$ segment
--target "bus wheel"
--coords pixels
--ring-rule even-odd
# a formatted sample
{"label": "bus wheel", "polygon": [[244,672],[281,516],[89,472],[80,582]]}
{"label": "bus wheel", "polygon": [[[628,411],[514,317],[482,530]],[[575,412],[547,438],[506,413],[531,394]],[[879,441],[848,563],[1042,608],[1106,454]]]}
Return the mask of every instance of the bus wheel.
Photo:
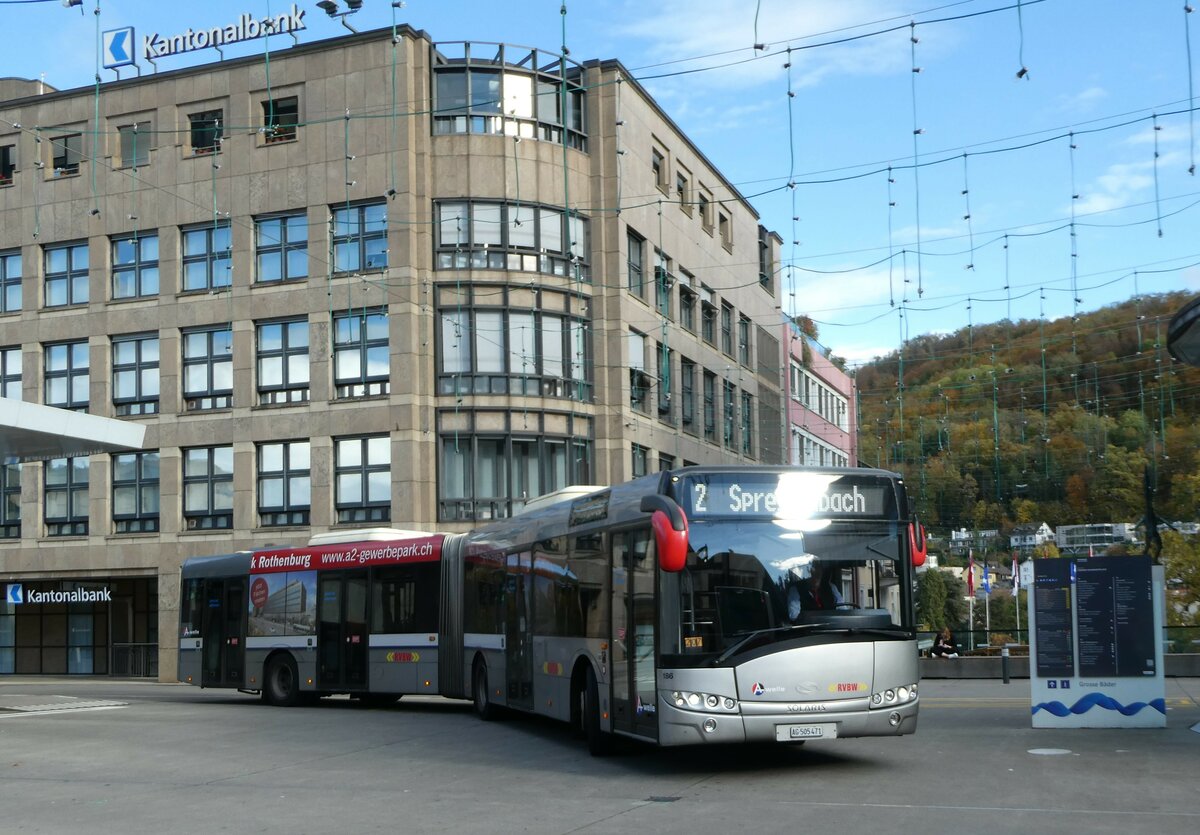
{"label": "bus wheel", "polygon": [[273,657],[268,664],[264,679],[263,697],[269,704],[277,706],[293,706],[298,704],[301,699],[298,674],[295,662],[290,655],[283,654]]}
{"label": "bus wheel", "polygon": [[489,701],[489,688],[486,664],[478,661],[474,666],[473,673],[473,684],[472,688],[474,709],[481,720],[492,721],[497,717],[498,708]]}
{"label": "bus wheel", "polygon": [[594,756],[604,756],[610,754],[613,748],[613,739],[611,734],[602,730],[601,726],[599,689],[594,671],[589,667],[586,674],[587,678],[585,687],[583,719],[589,753]]}

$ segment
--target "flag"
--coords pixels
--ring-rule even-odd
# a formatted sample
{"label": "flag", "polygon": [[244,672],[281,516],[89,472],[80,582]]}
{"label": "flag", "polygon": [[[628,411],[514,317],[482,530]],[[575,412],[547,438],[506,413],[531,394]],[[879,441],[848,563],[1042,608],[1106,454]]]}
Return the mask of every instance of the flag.
{"label": "flag", "polygon": [[1017,557],[1014,555],[1012,562],[1012,594],[1014,597],[1018,595],[1020,583],[1019,576],[1019,565]]}
{"label": "flag", "polygon": [[968,596],[973,597],[975,592],[973,574],[974,576],[974,568],[973,551],[969,549],[969,560],[967,574],[967,586]]}
{"label": "flag", "polygon": [[983,566],[982,581],[982,588],[985,594],[986,595],[990,595],[990,589],[989,568],[987,563],[985,562]]}

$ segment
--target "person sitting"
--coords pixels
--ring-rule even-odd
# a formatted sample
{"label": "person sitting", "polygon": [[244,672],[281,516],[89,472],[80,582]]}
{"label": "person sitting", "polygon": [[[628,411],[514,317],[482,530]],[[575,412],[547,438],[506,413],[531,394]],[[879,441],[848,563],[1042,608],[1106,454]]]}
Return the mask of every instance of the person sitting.
{"label": "person sitting", "polygon": [[946,626],[937,636],[930,651],[931,657],[938,658],[955,658],[959,657],[958,649],[951,630]]}
{"label": "person sitting", "polygon": [[832,581],[821,561],[815,558],[811,563],[802,568],[793,569],[793,574],[798,580],[788,588],[788,618],[794,622],[799,618],[801,612],[836,608],[845,602],[838,587]]}

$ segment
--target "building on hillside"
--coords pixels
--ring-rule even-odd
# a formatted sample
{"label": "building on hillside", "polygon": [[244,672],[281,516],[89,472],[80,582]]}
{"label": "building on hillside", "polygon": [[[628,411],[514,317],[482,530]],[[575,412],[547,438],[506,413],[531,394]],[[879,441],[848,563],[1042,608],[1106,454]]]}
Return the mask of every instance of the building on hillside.
{"label": "building on hillside", "polygon": [[1029,555],[1034,549],[1043,544],[1055,541],[1055,532],[1043,521],[1040,525],[1027,524],[1017,525],[1012,529],[1009,539],[1011,549],[1025,556]]}
{"label": "building on hillside", "polygon": [[853,379],[829,360],[827,349],[802,332],[793,321],[784,324],[783,336],[789,371],[786,382],[787,417],[790,428],[789,461],[793,464],[817,466],[857,466],[856,389]]}
{"label": "building on hillside", "polygon": [[1055,532],[1056,545],[1063,555],[1102,555],[1110,546],[1118,544],[1131,544],[1136,542],[1134,525],[1127,523],[1096,523],[1098,524],[1060,525]]}
{"label": "building on hillside", "polygon": [[491,43],[435,42],[425,33],[401,27],[300,44],[273,53],[167,70],[84,88],[56,91],[37,82],[5,81],[0,90],[0,381],[5,396],[137,422],[147,427],[144,450],[5,467],[0,484],[0,580],[55,591],[107,583],[112,601],[0,607],[0,673],[175,674],[179,565],[187,557],[306,542],[313,533],[363,525],[452,530],[515,513],[529,499],[567,485],[620,482],[644,473],[696,463],[781,463],[787,458],[778,286],[780,236],[764,229],[753,207],[616,60],[576,62],[556,53]]}
{"label": "building on hillside", "polygon": [[985,552],[996,548],[999,541],[999,531],[994,529],[982,530],[971,530],[963,528],[951,531],[949,548],[952,554],[965,555],[972,550],[979,556]]}

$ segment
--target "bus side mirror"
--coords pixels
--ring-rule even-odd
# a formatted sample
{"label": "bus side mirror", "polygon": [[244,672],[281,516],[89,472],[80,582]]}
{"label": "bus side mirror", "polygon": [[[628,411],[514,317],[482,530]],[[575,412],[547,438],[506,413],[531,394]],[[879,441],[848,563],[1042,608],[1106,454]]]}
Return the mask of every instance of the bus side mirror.
{"label": "bus side mirror", "polygon": [[920,522],[914,521],[909,524],[908,529],[910,544],[910,553],[913,567],[919,567],[925,564],[927,556],[927,545],[925,528]]}
{"label": "bus side mirror", "polygon": [[654,532],[659,567],[664,571],[675,573],[681,571],[685,564],[688,551],[688,537],[687,520],[681,508],[667,496],[657,495],[643,496],[640,507],[641,511],[651,513],[651,526]]}

